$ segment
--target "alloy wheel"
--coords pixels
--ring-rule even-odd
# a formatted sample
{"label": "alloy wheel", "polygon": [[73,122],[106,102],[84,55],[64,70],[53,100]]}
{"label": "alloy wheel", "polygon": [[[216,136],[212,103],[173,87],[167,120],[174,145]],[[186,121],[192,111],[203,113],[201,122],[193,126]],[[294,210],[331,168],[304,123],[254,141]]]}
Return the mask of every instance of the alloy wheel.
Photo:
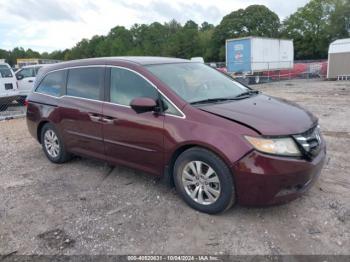
{"label": "alloy wheel", "polygon": [[47,152],[52,158],[56,158],[59,154],[60,150],[59,141],[57,136],[53,130],[49,129],[45,132],[44,137],[44,142],[45,148]]}
{"label": "alloy wheel", "polygon": [[186,164],[182,172],[182,183],[185,190],[188,195],[196,202],[203,205],[209,205],[214,203],[220,196],[221,190],[220,181],[218,176],[212,167],[206,163],[201,161],[192,161]]}

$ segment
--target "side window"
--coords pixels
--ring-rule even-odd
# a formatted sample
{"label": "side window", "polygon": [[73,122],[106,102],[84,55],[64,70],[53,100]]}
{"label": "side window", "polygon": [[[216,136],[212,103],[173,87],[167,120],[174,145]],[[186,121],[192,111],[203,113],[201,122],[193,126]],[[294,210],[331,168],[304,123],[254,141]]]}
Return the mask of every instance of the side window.
{"label": "side window", "polygon": [[34,68],[25,68],[23,69],[17,73],[17,77],[19,75],[23,77],[23,78],[34,77],[35,77],[35,73]]}
{"label": "side window", "polygon": [[162,100],[165,107],[164,113],[174,115],[178,116],[182,116],[182,114],[170,103],[167,99],[163,97]]}
{"label": "side window", "polygon": [[44,78],[36,89],[36,92],[58,97],[59,96],[64,93],[63,92],[65,83],[66,75],[66,70],[62,70],[50,73]]}
{"label": "side window", "polygon": [[80,68],[70,69],[68,74],[67,89],[67,95],[71,96],[84,98],[98,100],[100,99],[100,92],[103,87],[104,77],[104,67],[87,67],[85,68]]}
{"label": "side window", "polygon": [[143,78],[137,74],[126,69],[116,68],[111,68],[110,94],[110,100],[111,102],[123,105],[129,105],[132,100],[137,97],[147,97],[152,98],[156,100],[158,99],[158,91],[149,83]]}

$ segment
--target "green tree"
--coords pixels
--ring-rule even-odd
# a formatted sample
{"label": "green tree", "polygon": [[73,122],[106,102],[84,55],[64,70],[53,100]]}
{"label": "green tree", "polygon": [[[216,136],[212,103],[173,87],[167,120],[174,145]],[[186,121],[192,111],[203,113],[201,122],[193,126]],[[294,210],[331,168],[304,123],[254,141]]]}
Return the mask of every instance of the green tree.
{"label": "green tree", "polygon": [[229,14],[224,17],[220,23],[215,29],[213,36],[213,46],[217,55],[219,60],[223,61],[225,54],[225,43],[226,39],[250,36],[275,37],[279,36],[280,21],[278,16],[273,12],[263,5],[252,5],[244,9],[240,9]]}
{"label": "green tree", "polygon": [[295,56],[298,59],[302,59],[325,58],[326,56],[328,47],[331,37],[328,33],[328,29],[329,17],[331,10],[329,3],[331,1],[323,0],[312,0],[303,7],[298,9],[296,13],[293,14],[284,21],[283,25],[282,34],[283,36],[294,40]]}
{"label": "green tree", "polygon": [[333,2],[332,0],[333,8],[333,12],[331,12],[329,21],[328,32],[332,37],[332,41],[333,40],[350,37],[350,0],[334,0]]}
{"label": "green tree", "polygon": [[345,38],[350,36],[350,0],[312,0],[307,4],[298,10],[284,21],[282,31],[283,36],[294,40],[295,56],[298,59],[315,59],[326,58],[327,56],[329,44],[334,40],[341,38]]}

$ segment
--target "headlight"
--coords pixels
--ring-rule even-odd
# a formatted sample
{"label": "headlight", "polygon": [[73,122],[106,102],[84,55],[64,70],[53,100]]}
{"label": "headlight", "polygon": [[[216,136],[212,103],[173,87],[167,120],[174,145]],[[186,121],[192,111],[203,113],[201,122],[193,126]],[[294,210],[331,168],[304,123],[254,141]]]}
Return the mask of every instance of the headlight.
{"label": "headlight", "polygon": [[266,153],[278,155],[289,156],[301,156],[301,153],[296,144],[292,138],[262,138],[246,136],[245,137],[252,146],[257,150]]}

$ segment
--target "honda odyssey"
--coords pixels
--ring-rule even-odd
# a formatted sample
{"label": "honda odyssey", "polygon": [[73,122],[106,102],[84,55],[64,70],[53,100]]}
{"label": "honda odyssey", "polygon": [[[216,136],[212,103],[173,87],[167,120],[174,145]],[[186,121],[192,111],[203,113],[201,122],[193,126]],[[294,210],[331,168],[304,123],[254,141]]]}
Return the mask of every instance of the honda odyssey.
{"label": "honda odyssey", "polygon": [[241,84],[224,74],[202,63],[182,59],[153,57],[113,57],[78,60],[51,65],[40,70],[32,92],[27,99],[27,124],[31,135],[39,141],[48,159],[56,164],[68,161],[72,155],[80,155],[97,159],[113,164],[125,165],[152,174],[172,183],[187,204],[200,211],[213,214],[226,210],[236,203],[243,205],[267,205],[287,202],[299,196],[311,186],[320,174],[326,154],[326,147],[315,116],[294,103],[265,95]]}

